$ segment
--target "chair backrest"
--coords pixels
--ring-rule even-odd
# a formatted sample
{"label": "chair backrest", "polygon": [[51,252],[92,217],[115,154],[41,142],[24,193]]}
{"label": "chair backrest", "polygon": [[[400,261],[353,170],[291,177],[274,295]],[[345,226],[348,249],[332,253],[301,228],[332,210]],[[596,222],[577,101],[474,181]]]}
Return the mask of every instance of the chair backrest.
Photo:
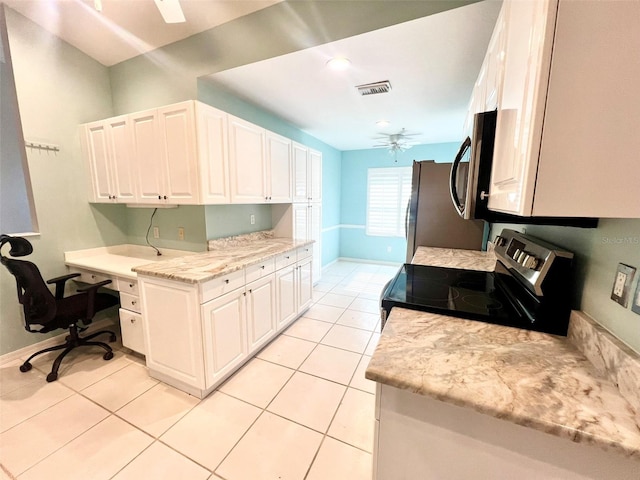
{"label": "chair backrest", "polygon": [[23,308],[27,329],[31,331],[29,325],[35,324],[44,325],[55,318],[57,309],[55,297],[45,283],[36,265],[28,261],[5,257],[1,253],[2,246],[6,243],[11,244],[10,256],[26,256],[33,251],[31,244],[25,239],[21,237],[10,237],[6,235],[0,235],[0,261],[15,278],[17,287],[18,299]]}

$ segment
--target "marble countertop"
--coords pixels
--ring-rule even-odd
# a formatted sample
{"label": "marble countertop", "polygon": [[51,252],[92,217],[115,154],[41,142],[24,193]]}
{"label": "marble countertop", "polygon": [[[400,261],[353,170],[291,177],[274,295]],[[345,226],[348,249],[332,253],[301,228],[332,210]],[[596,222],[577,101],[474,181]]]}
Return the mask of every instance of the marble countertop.
{"label": "marble countertop", "polygon": [[[612,380],[595,366],[568,338],[514,328],[399,308],[393,308],[366,372],[366,378],[490,415],[580,443],[591,444],[607,450],[612,450],[640,461],[640,419],[637,389],[625,398]],[[572,323],[585,321],[586,316],[578,312],[572,312]],[[640,377],[640,369],[634,372],[633,385]],[[636,355],[632,361],[636,367],[639,363]]]}
{"label": "marble countertop", "polygon": [[448,248],[430,247],[421,246],[416,249],[412,262],[414,264],[472,270],[487,271],[493,271],[495,268],[496,258],[494,252],[490,252],[469,250]]}
{"label": "marble countertop", "polygon": [[145,275],[189,283],[201,283],[238,270],[296,248],[312,244],[314,241],[303,241],[284,238],[267,238],[249,237],[238,240],[231,236],[229,240],[221,240],[209,243],[212,250],[186,257],[178,258],[161,262],[150,263],[134,267],[133,270],[139,275]]}

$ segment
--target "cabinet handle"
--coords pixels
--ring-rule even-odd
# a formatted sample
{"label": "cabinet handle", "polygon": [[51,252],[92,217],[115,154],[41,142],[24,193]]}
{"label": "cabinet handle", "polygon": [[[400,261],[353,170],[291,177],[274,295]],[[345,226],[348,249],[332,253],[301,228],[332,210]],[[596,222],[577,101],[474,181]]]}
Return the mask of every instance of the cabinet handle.
{"label": "cabinet handle", "polygon": [[246,292],[243,292],[243,296],[247,297],[246,296]]}
{"label": "cabinet handle", "polygon": [[135,287],[134,286],[134,284],[130,283],[129,286],[131,288]]}
{"label": "cabinet handle", "polygon": [[225,284],[229,284],[229,279],[225,279]]}
{"label": "cabinet handle", "polygon": [[285,259],[290,259],[290,256],[285,256]]}
{"label": "cabinet handle", "polygon": [[249,293],[252,293],[252,289],[251,290],[250,288]]}
{"label": "cabinet handle", "polygon": [[92,279],[96,279],[96,275],[93,275],[92,273],[91,277]]}
{"label": "cabinet handle", "polygon": [[483,200],[489,198],[490,194],[484,191],[481,191],[480,195],[480,199]]}
{"label": "cabinet handle", "polygon": [[132,306],[136,305],[137,302],[135,300],[131,302]]}
{"label": "cabinet handle", "polygon": [[166,201],[167,197],[165,194],[163,198],[164,198]]}
{"label": "cabinet handle", "polygon": [[265,267],[263,264],[260,268],[264,270],[265,268]]}
{"label": "cabinet handle", "polygon": [[137,321],[136,320],[135,318],[131,318],[130,321],[131,324],[133,324]]}
{"label": "cabinet handle", "polygon": [[161,195],[158,195],[158,199],[162,199]]}

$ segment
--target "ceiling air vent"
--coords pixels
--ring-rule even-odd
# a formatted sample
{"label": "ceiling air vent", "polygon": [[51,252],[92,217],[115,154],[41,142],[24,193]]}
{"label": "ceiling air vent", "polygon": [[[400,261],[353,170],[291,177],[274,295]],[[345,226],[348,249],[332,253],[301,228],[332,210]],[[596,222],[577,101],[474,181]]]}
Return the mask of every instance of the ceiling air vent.
{"label": "ceiling air vent", "polygon": [[382,81],[378,82],[356,86],[360,94],[364,96],[384,93],[388,93],[391,89],[391,85],[389,81]]}

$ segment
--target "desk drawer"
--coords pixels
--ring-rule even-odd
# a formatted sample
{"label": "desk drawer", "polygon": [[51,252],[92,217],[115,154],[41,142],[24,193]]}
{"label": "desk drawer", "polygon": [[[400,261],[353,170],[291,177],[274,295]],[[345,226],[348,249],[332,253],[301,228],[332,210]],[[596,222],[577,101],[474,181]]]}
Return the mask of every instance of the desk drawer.
{"label": "desk drawer", "polygon": [[251,282],[267,276],[275,271],[275,261],[274,257],[264,261],[250,266],[245,268],[246,276],[246,284]]}
{"label": "desk drawer", "polygon": [[[72,270],[73,273],[79,273],[82,275],[80,277],[76,277],[74,280],[89,284],[93,284],[101,282],[105,280],[113,280],[111,276],[94,272],[83,270]],[[105,287],[116,291],[117,287],[116,282],[111,281],[113,282]]]}
{"label": "desk drawer", "polygon": [[201,298],[201,302],[204,303],[224,294],[232,291],[245,285],[245,274],[244,270],[239,270],[234,272],[215,278],[200,285]]}
{"label": "desk drawer", "polygon": [[124,309],[120,309],[119,313],[123,346],[127,347],[134,351],[142,354],[146,354],[144,338],[144,328],[142,315]]}
{"label": "desk drawer", "polygon": [[137,280],[135,280],[124,278],[118,278],[117,285],[118,292],[122,292],[133,295],[139,295],[138,290],[138,285]]}
{"label": "desk drawer", "polygon": [[121,307],[124,309],[139,313],[141,312],[139,297],[135,295],[131,295],[120,291],[120,299]]}
{"label": "desk drawer", "polygon": [[296,262],[296,254],[295,250],[292,250],[279,255],[275,258],[276,266],[276,270],[279,270]]}

